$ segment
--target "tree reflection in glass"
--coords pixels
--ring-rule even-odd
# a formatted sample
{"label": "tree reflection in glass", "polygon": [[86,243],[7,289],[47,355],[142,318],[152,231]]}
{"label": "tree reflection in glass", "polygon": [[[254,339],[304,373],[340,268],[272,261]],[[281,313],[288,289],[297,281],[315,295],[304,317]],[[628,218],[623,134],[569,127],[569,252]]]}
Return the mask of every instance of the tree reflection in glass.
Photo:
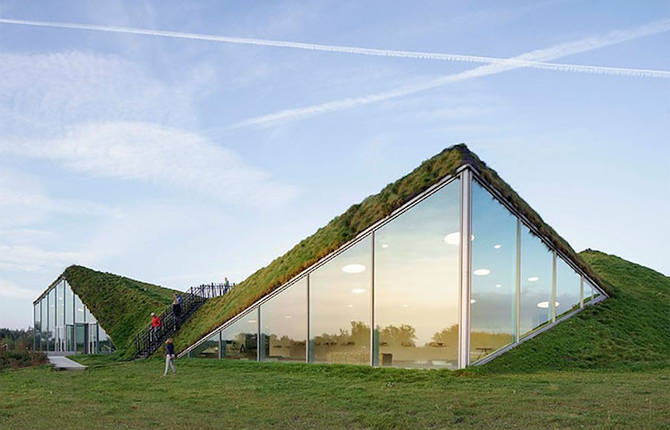
{"label": "tree reflection in glass", "polygon": [[460,216],[460,180],[455,180],[375,232],[375,364],[383,366],[412,367],[456,367],[458,356],[458,311]]}
{"label": "tree reflection in glass", "polygon": [[306,357],[307,317],[307,278],[305,277],[261,305],[261,325],[262,329],[261,342],[261,360],[274,361],[305,361]]}
{"label": "tree reflection in glass", "polygon": [[472,252],[471,305],[470,362],[476,361],[513,342],[515,334],[516,314],[515,310],[517,234],[517,218],[496,200],[491,194],[475,181],[473,181],[472,192],[472,229],[473,233]]}
{"label": "tree reflection in glass", "polygon": [[372,247],[369,235],[310,274],[310,324],[311,330],[310,337],[311,353],[310,362],[370,364],[370,356],[371,276],[370,270]]}

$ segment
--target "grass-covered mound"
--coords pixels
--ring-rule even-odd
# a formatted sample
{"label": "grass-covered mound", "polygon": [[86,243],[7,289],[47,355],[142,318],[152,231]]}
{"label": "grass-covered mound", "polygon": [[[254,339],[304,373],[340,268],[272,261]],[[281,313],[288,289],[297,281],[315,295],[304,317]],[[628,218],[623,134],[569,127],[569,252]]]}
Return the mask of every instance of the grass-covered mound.
{"label": "grass-covered mound", "polygon": [[380,193],[367,197],[363,202],[352,206],[343,214],[335,218],[311,236],[303,240],[285,254],[250,276],[225,296],[210,300],[196,312],[180,330],[175,339],[178,350],[183,350],[257,300],[283,284],[307,268],[355,237],[376,222],[381,220],[431,186],[448,175],[453,175],[463,165],[468,164],[477,169],[485,180],[492,185],[531,222],[535,225],[544,236],[581,266],[584,271],[597,279],[588,266],[582,262],[572,248],[507,184],[502,179],[463,144],[459,144],[444,150],[435,156],[425,161],[411,173],[385,187]]}
{"label": "grass-covered mound", "polygon": [[134,343],[135,334],[149,324],[151,311],[160,312],[172,302],[174,290],[116,275],[97,271],[80,266],[73,265],[67,268],[62,276],[69,283],[73,290],[89,308],[101,326],[111,338],[117,350],[120,357],[130,358],[134,351]]}
{"label": "grass-covered mound", "polygon": [[581,253],[582,258],[590,264],[604,282],[610,286],[611,297],[595,306],[589,307],[579,314],[535,338],[506,353],[474,371],[488,373],[531,371],[543,371],[549,369],[599,368],[653,366],[666,366],[670,361],[670,278],[653,270],[598,251],[587,250]]}

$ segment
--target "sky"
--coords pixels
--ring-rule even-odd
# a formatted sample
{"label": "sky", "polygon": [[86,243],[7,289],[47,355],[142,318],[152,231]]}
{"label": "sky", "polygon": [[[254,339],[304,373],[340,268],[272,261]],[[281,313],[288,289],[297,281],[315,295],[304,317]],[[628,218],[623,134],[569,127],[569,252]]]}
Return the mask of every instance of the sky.
{"label": "sky", "polygon": [[405,174],[446,147],[463,142],[493,168],[577,250],[590,248],[612,253],[670,275],[670,127],[670,2],[575,1],[571,0],[503,2],[421,1],[404,3],[339,1],[192,2],[158,1],[0,1],[0,327],[24,328],[32,324],[32,301],[72,263],[179,289],[227,278],[239,282],[354,204]]}

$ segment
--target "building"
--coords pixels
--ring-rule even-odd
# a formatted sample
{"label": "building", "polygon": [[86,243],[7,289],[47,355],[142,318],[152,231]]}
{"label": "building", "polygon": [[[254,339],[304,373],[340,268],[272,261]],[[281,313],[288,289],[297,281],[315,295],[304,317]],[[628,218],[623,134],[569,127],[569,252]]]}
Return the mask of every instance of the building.
{"label": "building", "polygon": [[607,297],[606,287],[563,239],[491,169],[463,145],[456,145],[431,158],[410,174],[363,201],[236,287],[237,297],[223,298],[217,304],[223,308],[228,300],[238,300],[243,306],[231,306],[216,329],[208,333],[181,352],[180,356],[271,361],[296,361],[322,363],[345,363],[412,368],[458,368],[484,363]]}
{"label": "building", "polygon": [[69,266],[34,302],[35,349],[50,352],[73,354],[102,354],[118,352],[121,357],[131,358],[135,352],[135,336],[149,325],[151,312],[159,313],[170,306],[176,291],[159,286],[108,273],[97,271],[80,266]]}

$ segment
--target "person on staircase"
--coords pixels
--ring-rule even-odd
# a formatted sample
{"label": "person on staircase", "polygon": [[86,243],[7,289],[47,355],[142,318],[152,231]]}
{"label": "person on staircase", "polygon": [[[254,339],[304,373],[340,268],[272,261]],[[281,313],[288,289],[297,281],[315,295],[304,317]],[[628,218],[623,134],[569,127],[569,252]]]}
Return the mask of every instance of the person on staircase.
{"label": "person on staircase", "polygon": [[151,314],[152,321],[151,322],[151,328],[152,326],[151,332],[152,336],[151,337],[151,341],[152,343],[157,341],[158,337],[158,332],[162,324],[160,319],[153,311]]}
{"label": "person on staircase", "polygon": [[182,310],[180,296],[177,295],[177,293],[174,293],[174,297],[172,305],[173,318],[174,322],[174,330],[178,330],[180,323],[181,316]]}

